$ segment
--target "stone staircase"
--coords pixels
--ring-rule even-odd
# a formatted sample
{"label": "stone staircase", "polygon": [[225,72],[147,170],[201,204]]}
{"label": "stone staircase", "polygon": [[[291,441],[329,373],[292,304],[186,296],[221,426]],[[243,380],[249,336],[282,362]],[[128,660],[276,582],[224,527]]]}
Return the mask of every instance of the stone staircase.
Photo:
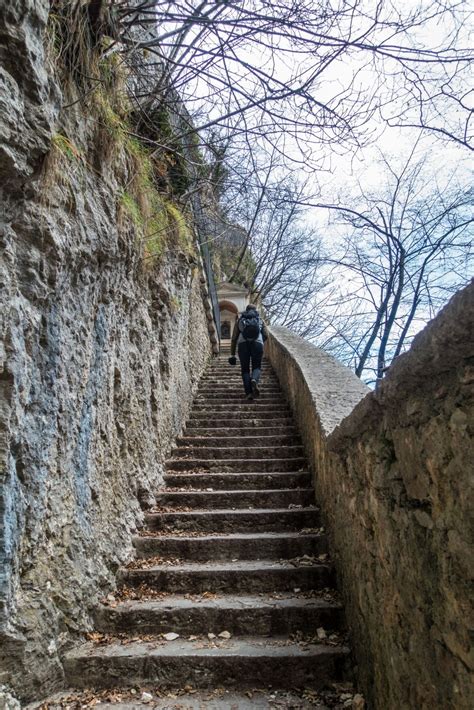
{"label": "stone staircase", "polygon": [[[342,628],[342,611],[334,589],[334,572],[327,558],[327,544],[300,439],[274,373],[265,364],[259,401],[245,401],[238,367],[232,368],[227,363],[229,352],[224,350],[203,376],[187,426],[167,464],[164,487],[157,496],[158,507],[146,514],[146,526],[134,540],[136,560],[119,572],[121,587],[97,609],[96,629],[89,642],[67,654],[65,665],[68,683],[77,688],[151,687],[212,689],[220,687],[239,696],[251,688],[319,689],[344,678],[349,657]],[[304,702],[286,707],[311,707]]]}

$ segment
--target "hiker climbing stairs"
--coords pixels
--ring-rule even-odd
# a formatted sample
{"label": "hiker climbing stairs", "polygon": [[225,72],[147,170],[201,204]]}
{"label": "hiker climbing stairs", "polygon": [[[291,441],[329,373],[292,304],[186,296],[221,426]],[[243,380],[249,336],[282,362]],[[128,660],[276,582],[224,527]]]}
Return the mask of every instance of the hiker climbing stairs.
{"label": "hiker climbing stairs", "polygon": [[[250,688],[317,689],[343,678],[349,661],[342,628],[342,610],[334,588],[334,572],[328,557],[327,545],[302,445],[276,376],[265,362],[261,384],[261,398],[250,403],[245,399],[239,370],[228,365],[228,351],[224,350],[203,375],[187,425],[167,463],[164,486],[157,494],[157,507],[146,513],[144,529],[133,539],[137,558],[119,573],[119,589],[97,609],[96,630],[89,641],[66,655],[67,682],[76,688],[143,687],[209,689],[221,687],[238,694]],[[303,702],[290,707],[311,707]]]}

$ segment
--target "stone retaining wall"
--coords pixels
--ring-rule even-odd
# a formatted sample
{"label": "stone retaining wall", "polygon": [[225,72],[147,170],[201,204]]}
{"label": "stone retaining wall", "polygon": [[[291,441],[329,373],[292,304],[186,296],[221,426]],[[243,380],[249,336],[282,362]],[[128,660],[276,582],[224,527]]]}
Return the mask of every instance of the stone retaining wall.
{"label": "stone retaining wall", "polygon": [[410,351],[396,360],[377,392],[369,392],[352,373],[325,353],[282,328],[272,328],[267,352],[294,410],[315,475],[316,494],[323,511],[344,600],[362,690],[375,710],[427,709],[466,710],[474,705],[469,677],[473,662],[468,633],[473,621],[468,589],[472,568],[472,491],[473,466],[474,292],[473,283],[453,298],[446,308],[415,339]]}

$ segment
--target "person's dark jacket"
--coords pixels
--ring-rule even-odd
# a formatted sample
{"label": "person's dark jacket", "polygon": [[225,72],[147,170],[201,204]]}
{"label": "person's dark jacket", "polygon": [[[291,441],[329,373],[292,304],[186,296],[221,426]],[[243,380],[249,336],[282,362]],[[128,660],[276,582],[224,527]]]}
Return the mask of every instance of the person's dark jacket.
{"label": "person's dark jacket", "polygon": [[[232,336],[231,345],[231,356],[234,357],[238,346],[239,342],[246,342],[242,334],[239,329],[239,323],[240,315],[234,325]],[[268,333],[265,324],[260,317],[261,325],[260,337],[256,339],[257,342],[261,341],[263,343],[268,339]],[[259,315],[257,311],[254,312]],[[248,310],[246,313],[249,314]]]}

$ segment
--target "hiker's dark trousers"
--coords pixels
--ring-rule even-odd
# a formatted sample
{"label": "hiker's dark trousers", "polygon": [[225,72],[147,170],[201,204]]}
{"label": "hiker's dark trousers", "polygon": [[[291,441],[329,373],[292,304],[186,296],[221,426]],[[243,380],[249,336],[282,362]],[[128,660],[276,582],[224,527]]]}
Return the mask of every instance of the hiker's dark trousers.
{"label": "hiker's dark trousers", "polygon": [[240,362],[243,382],[246,394],[252,394],[251,379],[255,379],[258,384],[261,372],[261,364],[263,352],[263,343],[256,341],[248,341],[238,344],[238,354]]}

